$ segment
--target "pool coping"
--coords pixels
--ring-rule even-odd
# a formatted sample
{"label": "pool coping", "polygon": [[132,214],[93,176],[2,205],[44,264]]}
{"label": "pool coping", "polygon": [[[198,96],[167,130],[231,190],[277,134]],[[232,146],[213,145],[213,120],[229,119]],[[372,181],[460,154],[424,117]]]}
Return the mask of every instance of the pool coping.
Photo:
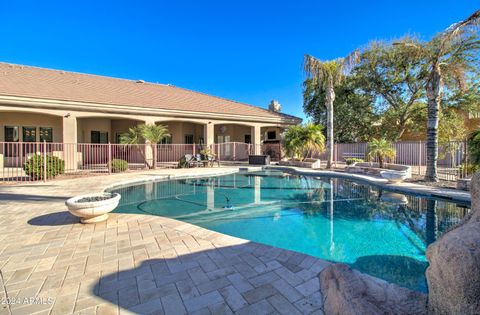
{"label": "pool coping", "polygon": [[386,189],[390,191],[411,194],[415,194],[427,197],[437,198],[452,202],[471,203],[471,197],[470,192],[455,190],[457,189],[442,188],[405,182],[396,184],[391,184],[385,179],[361,174],[345,173],[327,170],[317,170],[298,168],[299,167],[281,166],[270,165],[265,167],[266,169],[270,169],[286,171],[299,175],[312,176],[331,176],[333,177],[350,179],[365,182],[371,185]]}

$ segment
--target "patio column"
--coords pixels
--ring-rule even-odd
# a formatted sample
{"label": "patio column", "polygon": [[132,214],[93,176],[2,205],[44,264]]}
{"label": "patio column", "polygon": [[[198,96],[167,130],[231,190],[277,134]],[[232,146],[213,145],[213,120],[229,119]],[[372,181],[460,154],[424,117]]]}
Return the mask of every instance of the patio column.
{"label": "patio column", "polygon": [[[153,155],[154,156],[151,144],[148,140],[145,140],[145,162],[153,168],[157,167],[156,166],[154,159]],[[146,120],[145,123],[145,125],[154,125],[156,121],[152,120]]]}
{"label": "patio column", "polygon": [[63,117],[62,139],[63,145],[63,159],[65,162],[65,170],[77,170],[78,166],[79,157],[77,151],[77,117],[68,114]]}
{"label": "patio column", "polygon": [[205,143],[207,146],[211,145],[215,143],[214,132],[214,128],[215,124],[211,122],[209,122],[205,125],[204,126],[204,139]]}
{"label": "patio column", "polygon": [[259,126],[253,126],[252,128],[251,126],[251,131],[252,135],[251,136],[253,147],[253,153],[254,155],[258,155],[261,154],[261,127]]}

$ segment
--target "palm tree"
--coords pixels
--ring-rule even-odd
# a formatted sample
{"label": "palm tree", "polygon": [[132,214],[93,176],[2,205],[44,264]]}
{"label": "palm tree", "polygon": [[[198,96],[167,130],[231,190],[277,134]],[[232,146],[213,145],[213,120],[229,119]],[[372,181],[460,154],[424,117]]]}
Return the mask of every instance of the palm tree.
{"label": "palm tree", "polygon": [[480,48],[480,44],[476,35],[476,29],[480,24],[480,9],[466,19],[454,24],[436,36],[429,42],[424,45],[419,45],[415,43],[404,42],[396,43],[415,48],[421,50],[425,55],[427,71],[428,72],[425,86],[427,99],[427,109],[428,113],[427,124],[427,166],[425,180],[430,181],[438,181],[437,169],[438,151],[438,138],[439,114],[444,85],[447,82],[457,84],[462,88],[467,73],[475,56],[472,51]]}
{"label": "palm tree", "polygon": [[125,144],[137,144],[141,143],[142,139],[149,144],[152,151],[153,163],[149,164],[146,158],[144,158],[149,168],[156,168],[156,153],[155,146],[164,139],[171,136],[168,132],[168,128],[162,125],[148,124],[141,124],[136,126],[129,128],[128,132],[121,135],[120,138],[120,143]]}
{"label": "palm tree", "polygon": [[287,129],[284,135],[284,140],[283,142],[287,155],[291,157],[304,159],[311,156],[315,152],[323,152],[325,148],[325,138],[322,132],[323,128],[321,125],[311,123],[307,123],[309,124],[292,126]]}
{"label": "palm tree", "polygon": [[301,141],[302,125],[295,125],[287,128],[284,134],[283,139],[283,144],[285,151],[286,155],[291,158],[295,159],[300,157],[300,152],[302,145]]}
{"label": "palm tree", "polygon": [[323,152],[325,149],[325,138],[322,131],[324,127],[318,124],[311,123],[308,123],[308,124],[304,126],[304,147],[303,145],[304,158],[311,157],[314,152]]}
{"label": "palm tree", "polygon": [[358,58],[358,52],[356,51],[345,58],[340,58],[328,61],[322,61],[308,54],[304,58],[304,69],[307,76],[313,80],[314,84],[321,85],[326,92],[325,95],[325,101],[327,112],[327,168],[331,168],[333,159],[334,141],[333,119],[334,113],[333,105],[335,100],[335,87],[341,83],[352,66]]}
{"label": "palm tree", "polygon": [[395,158],[396,150],[392,146],[392,144],[385,139],[374,139],[368,144],[367,159],[377,158],[379,162],[379,168],[383,168],[384,161],[386,158],[391,159]]}
{"label": "palm tree", "polygon": [[429,43],[431,53],[429,57],[430,71],[426,84],[426,90],[428,102],[427,145],[427,167],[425,180],[434,181],[438,181],[437,170],[438,148],[438,129],[440,104],[446,75],[450,75],[457,82],[461,84],[464,80],[465,72],[468,68],[468,52],[475,48],[478,49],[478,40],[468,29],[480,25],[480,9],[466,19],[449,27]]}

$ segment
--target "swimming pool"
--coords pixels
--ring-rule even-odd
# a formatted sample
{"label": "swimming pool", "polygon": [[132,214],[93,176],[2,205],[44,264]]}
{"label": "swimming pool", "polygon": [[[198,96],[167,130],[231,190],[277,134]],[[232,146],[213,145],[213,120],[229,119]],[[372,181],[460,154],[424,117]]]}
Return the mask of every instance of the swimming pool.
{"label": "swimming pool", "polygon": [[168,217],[187,222],[218,232],[282,248],[296,251],[332,261],[346,263],[363,272],[415,290],[427,291],[424,273],[427,266],[425,255],[426,247],[450,227],[460,221],[469,212],[469,205],[443,200],[395,193],[373,186],[351,180],[329,177],[311,177],[294,175],[277,171],[262,171],[250,173],[225,175],[216,177],[188,179],[149,183],[113,190],[122,194],[121,202],[115,212],[128,213],[144,213]]}

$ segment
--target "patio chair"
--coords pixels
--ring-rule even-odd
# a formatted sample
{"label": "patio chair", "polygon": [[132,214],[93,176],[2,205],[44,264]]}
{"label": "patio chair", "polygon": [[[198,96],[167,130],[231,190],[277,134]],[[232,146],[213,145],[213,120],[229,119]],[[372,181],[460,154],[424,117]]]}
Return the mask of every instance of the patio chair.
{"label": "patio chair", "polygon": [[208,156],[208,163],[209,161],[208,165],[213,167],[216,162],[217,164],[217,166],[220,167],[220,161],[216,159],[216,156],[210,156],[212,155]]}
{"label": "patio chair", "polygon": [[189,168],[193,166],[194,167],[196,167],[202,164],[202,163],[198,161],[196,156],[194,156],[191,154],[185,154],[184,157],[187,164]]}
{"label": "patio chair", "polygon": [[195,166],[195,167],[199,167],[203,166],[203,162],[200,154],[197,154],[192,157],[191,164]]}

